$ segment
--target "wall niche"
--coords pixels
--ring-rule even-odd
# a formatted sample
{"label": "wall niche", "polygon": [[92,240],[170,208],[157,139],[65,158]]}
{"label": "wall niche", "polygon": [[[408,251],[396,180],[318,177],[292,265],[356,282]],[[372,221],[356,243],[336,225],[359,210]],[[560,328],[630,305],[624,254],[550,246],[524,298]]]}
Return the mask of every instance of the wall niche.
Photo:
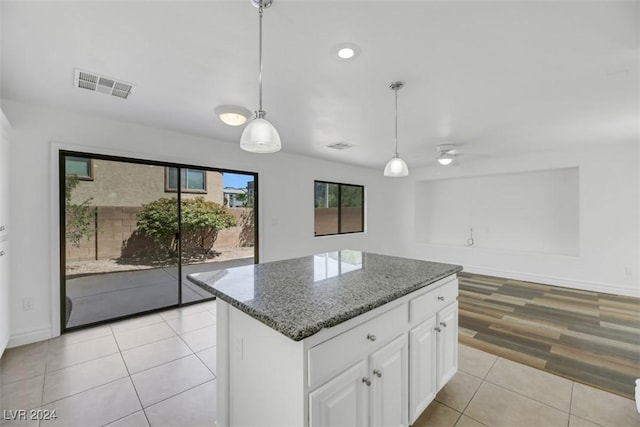
{"label": "wall niche", "polygon": [[415,220],[416,240],[422,243],[452,246],[464,246],[471,242],[471,229],[473,229],[473,247],[534,252],[565,255],[579,255],[579,167],[539,171],[421,181],[416,183],[415,196]]}

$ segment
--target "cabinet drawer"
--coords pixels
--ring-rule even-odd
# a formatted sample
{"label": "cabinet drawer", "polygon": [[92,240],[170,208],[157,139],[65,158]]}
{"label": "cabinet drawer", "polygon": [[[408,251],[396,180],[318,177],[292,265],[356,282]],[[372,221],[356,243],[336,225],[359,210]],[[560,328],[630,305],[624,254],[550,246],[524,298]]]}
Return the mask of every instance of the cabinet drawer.
{"label": "cabinet drawer", "polygon": [[413,324],[426,319],[432,316],[438,311],[456,300],[458,293],[458,279],[453,279],[436,288],[425,293],[410,300],[409,304],[410,322]]}
{"label": "cabinet drawer", "polygon": [[316,346],[308,350],[308,379],[310,388],[317,385],[341,372],[360,358],[366,356],[381,345],[400,334],[406,332],[407,326],[407,305],[403,304]]}

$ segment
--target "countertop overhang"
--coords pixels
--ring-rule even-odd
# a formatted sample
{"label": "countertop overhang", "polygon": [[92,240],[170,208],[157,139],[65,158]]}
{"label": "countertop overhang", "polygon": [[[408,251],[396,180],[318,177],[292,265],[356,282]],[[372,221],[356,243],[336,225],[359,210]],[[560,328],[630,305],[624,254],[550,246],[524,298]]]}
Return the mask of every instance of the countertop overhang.
{"label": "countertop overhang", "polygon": [[292,259],[191,274],[187,276],[189,280],[226,302],[295,341],[299,341],[316,333],[322,329],[331,327],[383,305],[462,270],[462,266],[348,250],[342,250]]}

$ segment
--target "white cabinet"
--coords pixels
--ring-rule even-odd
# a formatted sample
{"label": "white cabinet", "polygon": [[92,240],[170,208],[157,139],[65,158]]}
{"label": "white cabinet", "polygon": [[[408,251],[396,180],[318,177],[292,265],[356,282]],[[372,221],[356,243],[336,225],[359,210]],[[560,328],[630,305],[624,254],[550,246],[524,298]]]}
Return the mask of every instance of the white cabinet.
{"label": "white cabinet", "polygon": [[360,359],[365,359],[384,344],[401,334],[406,333],[407,313],[407,306],[403,304],[391,309],[336,336],[310,348],[308,352],[309,368],[309,387],[313,388],[340,373]]}
{"label": "white cabinet", "polygon": [[[5,285],[8,290],[9,287],[9,251],[9,241],[0,241],[0,283],[4,289]],[[8,313],[5,313],[3,309],[1,312],[3,316]]]}
{"label": "white cabinet", "polygon": [[437,384],[436,345],[437,340],[435,326],[436,328],[436,315],[423,322],[409,332],[410,348],[410,370],[411,374],[410,383],[410,404],[409,409],[411,422],[415,421],[435,397]]}
{"label": "white cabinet", "polygon": [[408,398],[408,349],[406,333],[398,337],[314,391],[310,393],[309,399],[311,427],[393,426],[398,427],[408,426],[406,410]]}
{"label": "white cabinet", "polygon": [[371,383],[370,398],[370,426],[392,426],[396,427],[407,426],[408,382],[408,354],[407,335],[403,334],[370,356],[370,379]]}
{"label": "white cabinet", "polygon": [[436,329],[437,335],[437,390],[439,391],[455,374],[457,370],[458,358],[458,303],[454,302],[442,310],[438,312]]}
{"label": "white cabinet", "polygon": [[4,115],[0,110],[0,241],[8,239],[9,227],[9,182],[10,178],[9,173],[9,146],[8,133],[9,125]]}
{"label": "white cabinet", "polygon": [[286,425],[309,427],[406,427],[413,423],[434,398],[437,390],[451,378],[457,368],[457,304],[458,282],[454,274],[435,283],[330,328],[326,328],[300,341],[294,341],[219,299],[217,303],[218,423],[219,427],[236,426],[280,427]]}
{"label": "white cabinet", "polygon": [[412,374],[410,380],[410,395],[409,399],[410,422],[413,423],[435,397],[437,392],[457,373],[458,347],[458,302],[453,302],[416,326],[409,332],[410,342],[410,369]]}
{"label": "white cabinet", "polygon": [[[369,426],[405,426],[413,423],[434,399],[437,393],[457,372],[458,307],[456,299],[458,294],[458,282],[454,279],[445,281],[439,286],[410,294],[407,302],[383,313],[311,348],[309,352],[309,385],[311,389],[328,380],[327,384],[321,387],[324,393],[326,387],[341,378],[342,373],[358,359],[361,364],[368,358],[367,376],[362,379],[370,383]],[[324,426],[327,424],[315,424],[313,416],[311,427]],[[374,337],[373,341],[364,337]]]}
{"label": "white cabinet", "polygon": [[368,391],[363,381],[367,376],[367,362],[363,359],[354,366],[336,377],[310,394],[310,424],[314,427],[364,427],[368,425]]}

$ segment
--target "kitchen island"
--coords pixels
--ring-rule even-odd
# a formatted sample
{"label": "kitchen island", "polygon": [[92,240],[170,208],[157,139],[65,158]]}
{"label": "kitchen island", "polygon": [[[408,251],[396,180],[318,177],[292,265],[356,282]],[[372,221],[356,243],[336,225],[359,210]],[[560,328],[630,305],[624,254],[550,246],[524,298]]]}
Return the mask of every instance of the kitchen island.
{"label": "kitchen island", "polygon": [[372,426],[383,425],[408,426],[415,420],[457,370],[457,272],[461,270],[460,266],[345,250],[294,259],[188,275],[190,280],[218,297],[217,314],[217,396],[218,426]]}

